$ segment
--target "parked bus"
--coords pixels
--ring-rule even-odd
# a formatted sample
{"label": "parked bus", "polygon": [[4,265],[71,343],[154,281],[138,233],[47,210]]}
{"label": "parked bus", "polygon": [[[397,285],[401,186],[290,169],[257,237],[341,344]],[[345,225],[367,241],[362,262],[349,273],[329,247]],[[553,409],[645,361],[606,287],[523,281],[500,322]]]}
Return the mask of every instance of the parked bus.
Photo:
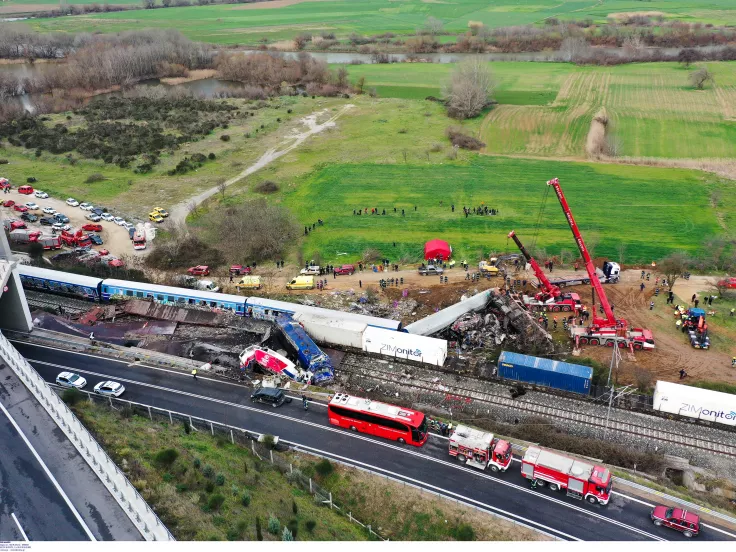
{"label": "parked bus", "polygon": [[416,446],[421,446],[426,442],[428,435],[428,423],[424,414],[407,408],[395,406],[367,399],[355,397],[342,393],[337,393],[328,404],[328,414],[330,423],[337,426]]}

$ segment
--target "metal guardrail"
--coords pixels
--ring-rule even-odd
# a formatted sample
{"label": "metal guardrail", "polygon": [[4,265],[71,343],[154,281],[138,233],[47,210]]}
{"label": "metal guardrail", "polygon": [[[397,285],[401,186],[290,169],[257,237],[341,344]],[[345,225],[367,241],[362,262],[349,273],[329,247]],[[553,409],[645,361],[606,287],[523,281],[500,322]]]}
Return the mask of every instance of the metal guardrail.
{"label": "metal guardrail", "polygon": [[68,407],[35,370],[10,343],[5,336],[0,333],[0,356],[5,362],[19,377],[77,449],[146,540],[153,541],[175,541],[173,536],[127,478]]}

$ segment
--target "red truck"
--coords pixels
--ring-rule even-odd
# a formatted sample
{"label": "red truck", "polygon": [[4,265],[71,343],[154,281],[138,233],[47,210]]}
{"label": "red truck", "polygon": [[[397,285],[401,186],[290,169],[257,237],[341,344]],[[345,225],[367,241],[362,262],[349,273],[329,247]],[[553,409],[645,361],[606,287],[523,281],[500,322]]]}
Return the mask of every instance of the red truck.
{"label": "red truck", "polygon": [[79,230],[74,234],[66,231],[62,231],[60,237],[61,242],[65,245],[71,247],[82,247],[91,245],[91,239],[80,230]]}
{"label": "red truck", "polygon": [[249,275],[253,272],[250,266],[236,265],[232,265],[229,270],[230,274],[235,275]]}
{"label": "red truck", "polygon": [[355,266],[353,265],[347,264],[349,265],[342,265],[341,267],[337,268],[334,269],[334,273],[338,275],[351,275],[355,273]]}
{"label": "red truck", "polygon": [[53,236],[45,235],[39,237],[37,241],[39,243],[43,246],[44,250],[56,250],[61,249],[61,238],[58,236]]}
{"label": "red truck", "polygon": [[523,458],[521,471],[524,478],[534,481],[540,486],[548,485],[551,490],[565,489],[568,496],[582,500],[584,499],[593,504],[598,503],[604,505],[609,502],[612,485],[612,475],[608,469],[590,462],[566,456],[544,448],[533,446],[528,448]]}
{"label": "red truck", "polygon": [[102,230],[102,225],[99,224],[89,223],[82,226],[82,230],[86,231],[97,232],[101,232]]}
{"label": "red truck", "polygon": [[512,461],[512,452],[510,443],[503,440],[495,439],[492,433],[485,432],[462,425],[458,425],[450,436],[449,441],[449,454],[469,466],[484,470],[488,467],[495,472],[506,472]]}
{"label": "red truck", "polygon": [[3,222],[5,230],[10,231],[18,229],[27,229],[25,222],[17,220],[4,220]]}

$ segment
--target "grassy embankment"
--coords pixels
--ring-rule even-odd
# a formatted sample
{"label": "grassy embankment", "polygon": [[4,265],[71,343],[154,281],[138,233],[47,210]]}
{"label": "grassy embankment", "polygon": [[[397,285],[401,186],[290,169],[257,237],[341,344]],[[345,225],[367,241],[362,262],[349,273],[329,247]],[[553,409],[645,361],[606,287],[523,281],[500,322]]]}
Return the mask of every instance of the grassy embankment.
{"label": "grassy embankment", "polygon": [[[550,0],[525,0],[521,2],[495,2],[491,4],[482,0],[456,0],[452,2],[427,2],[423,0],[404,0],[399,4],[386,0],[335,0],[320,2],[304,2],[273,8],[245,5],[227,5],[199,6],[89,15],[30,21],[32,27],[39,30],[74,32],[89,31],[113,32],[148,27],[178,29],[194,40],[223,44],[254,44],[266,36],[271,42],[295,38],[297,34],[333,32],[342,39],[354,32],[366,35],[387,33],[413,34],[422,26],[429,15],[443,20],[446,31],[456,33],[467,32],[469,21],[478,21],[492,27],[498,27],[538,23],[550,17],[581,20],[589,18],[598,23],[605,23],[610,13],[642,11],[662,12],[666,18],[723,25],[736,22],[736,9],[730,0],[710,0],[706,6],[695,0],[673,4],[665,0],[656,0],[643,4],[626,0],[612,0],[602,3]],[[45,0],[12,0],[16,3],[38,3]],[[87,3],[93,0],[73,0],[73,3]],[[116,0],[121,3],[137,3],[132,1]]]}
{"label": "grassy embankment", "polygon": [[[272,515],[279,520],[281,528],[288,526],[299,540],[319,541],[336,540],[367,540],[367,532],[341,515],[316,503],[309,493],[292,484],[266,461],[256,458],[248,449],[202,431],[186,433],[182,425],[152,422],[146,418],[115,411],[83,401],[74,407],[81,420],[95,435],[179,540],[257,540],[256,519],[260,518],[263,540],[281,540],[281,534],[269,534],[269,519]],[[467,508],[440,500],[429,500],[424,496],[363,472],[341,468],[316,469],[317,459],[299,454],[295,459],[306,473],[322,485],[334,490],[334,500],[351,511],[356,518],[372,525],[374,529],[394,540],[447,540],[469,535],[485,540],[538,540],[540,536]],[[171,448],[177,453],[160,453]]]}

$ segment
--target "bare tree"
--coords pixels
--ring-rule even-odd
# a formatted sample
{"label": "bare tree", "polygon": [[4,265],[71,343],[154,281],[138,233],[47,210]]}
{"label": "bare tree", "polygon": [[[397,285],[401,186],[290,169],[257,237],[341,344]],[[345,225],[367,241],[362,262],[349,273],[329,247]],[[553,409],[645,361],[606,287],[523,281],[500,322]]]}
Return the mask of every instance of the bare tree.
{"label": "bare tree", "polygon": [[605,136],[603,147],[604,152],[606,156],[613,157],[618,157],[622,155],[624,147],[622,138],[615,134],[609,134]]}
{"label": "bare tree", "polygon": [[155,0],[143,0],[142,3],[144,8],[147,9],[154,9],[155,7]]}
{"label": "bare tree", "polygon": [[706,84],[714,84],[714,79],[713,75],[706,67],[702,67],[689,74],[689,79],[692,85],[699,90],[703,90]]}
{"label": "bare tree", "polygon": [[303,50],[310,41],[312,41],[312,35],[308,34],[299,34],[294,39],[294,44],[297,50]]}
{"label": "bare tree", "polygon": [[619,264],[622,265],[624,264],[625,260],[626,249],[627,247],[625,242],[620,242],[617,247],[618,257]]}
{"label": "bare tree", "polygon": [[687,269],[690,264],[690,258],[683,252],[678,251],[671,254],[660,261],[657,267],[658,271],[665,277],[671,290],[673,288],[676,282]]}
{"label": "bare tree", "polygon": [[226,180],[222,179],[218,182],[217,189],[219,193],[220,193],[223,200],[225,199],[225,196],[227,188]]}
{"label": "bare tree", "polygon": [[580,37],[567,37],[562,41],[560,49],[564,61],[571,62],[576,62],[586,58],[590,50],[590,46],[584,38]]}
{"label": "bare tree", "polygon": [[477,58],[473,58],[460,63],[455,69],[450,80],[444,87],[444,93],[447,100],[448,115],[460,119],[465,119],[477,116],[487,105],[495,88],[495,82],[487,63]]}
{"label": "bare tree", "polygon": [[683,48],[678,54],[678,61],[686,68],[690,67],[691,64],[702,59],[702,55],[697,51],[691,48]]}
{"label": "bare tree", "polygon": [[426,19],[424,24],[423,31],[425,33],[433,36],[444,32],[444,25],[442,21],[434,17],[431,16]]}
{"label": "bare tree", "polygon": [[189,214],[196,217],[198,213],[199,209],[198,205],[195,201],[191,200],[187,205],[187,209]]}

